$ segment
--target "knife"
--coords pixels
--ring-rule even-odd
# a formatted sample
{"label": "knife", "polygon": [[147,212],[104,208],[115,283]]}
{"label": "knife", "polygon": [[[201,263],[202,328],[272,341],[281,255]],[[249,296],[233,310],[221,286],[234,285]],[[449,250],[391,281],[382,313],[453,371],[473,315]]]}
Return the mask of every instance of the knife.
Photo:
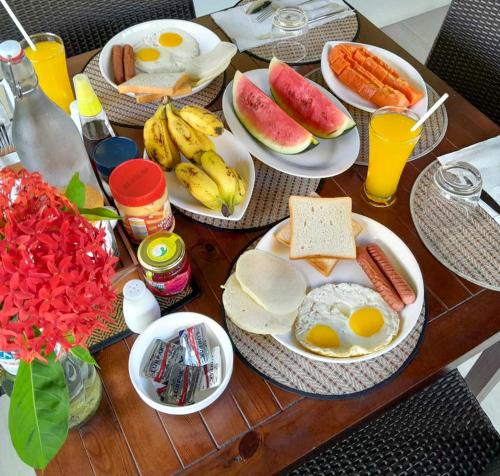
{"label": "knife", "polygon": [[500,213],[500,205],[483,189],[481,192],[480,197],[483,202],[484,202],[493,209],[496,213]]}

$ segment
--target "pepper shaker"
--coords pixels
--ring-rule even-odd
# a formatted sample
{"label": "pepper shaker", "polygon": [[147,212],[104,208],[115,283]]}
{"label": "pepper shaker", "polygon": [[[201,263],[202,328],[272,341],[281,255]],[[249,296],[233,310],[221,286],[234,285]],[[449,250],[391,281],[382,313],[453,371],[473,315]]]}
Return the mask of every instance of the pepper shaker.
{"label": "pepper shaker", "polygon": [[160,307],[155,297],[146,287],[142,280],[136,279],[132,279],[126,283],[123,289],[123,312],[126,324],[135,333],[142,333],[148,326],[148,325],[161,316],[161,312]]}

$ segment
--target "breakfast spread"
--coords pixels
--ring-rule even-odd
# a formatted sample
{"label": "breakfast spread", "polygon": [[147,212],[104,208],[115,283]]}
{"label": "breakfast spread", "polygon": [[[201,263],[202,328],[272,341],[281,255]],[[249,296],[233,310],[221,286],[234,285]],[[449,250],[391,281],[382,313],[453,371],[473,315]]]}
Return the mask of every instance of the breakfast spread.
{"label": "breakfast spread", "polygon": [[142,366],[142,375],[151,380],[154,384],[159,398],[162,403],[179,406],[189,405],[195,402],[198,396],[203,397],[202,391],[219,386],[222,377],[221,356],[220,347],[211,348],[206,333],[205,324],[199,324],[192,327],[180,330],[178,336],[167,341],[155,339],[151,345]]}
{"label": "breakfast spread", "polygon": [[372,353],[388,345],[397,334],[399,327],[399,316],[394,310],[390,308],[378,292],[357,284],[347,283],[326,284],[310,291],[300,306],[294,327],[295,336],[302,346],[315,353],[331,357],[350,357]]}
{"label": "breakfast spread", "polygon": [[330,67],[339,80],[362,97],[378,106],[392,106],[409,107],[417,103],[423,96],[423,92],[416,89],[404,79],[392,68],[377,56],[371,53],[365,47],[346,44],[339,44],[330,49],[328,59]]}

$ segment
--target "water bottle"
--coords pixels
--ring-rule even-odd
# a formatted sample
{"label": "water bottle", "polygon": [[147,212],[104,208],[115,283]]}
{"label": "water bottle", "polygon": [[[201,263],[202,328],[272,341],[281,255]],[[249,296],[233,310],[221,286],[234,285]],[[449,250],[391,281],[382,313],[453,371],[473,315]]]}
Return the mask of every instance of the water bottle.
{"label": "water bottle", "polygon": [[98,181],[94,173],[82,139],[78,130],[69,115],[60,108],[46,96],[39,86],[37,76],[30,61],[17,41],[9,40],[0,44],[0,66],[15,98],[15,105],[12,129],[12,138],[21,163],[27,170],[39,172],[47,182],[57,187],[65,187],[77,171],[82,182],[99,189]]}

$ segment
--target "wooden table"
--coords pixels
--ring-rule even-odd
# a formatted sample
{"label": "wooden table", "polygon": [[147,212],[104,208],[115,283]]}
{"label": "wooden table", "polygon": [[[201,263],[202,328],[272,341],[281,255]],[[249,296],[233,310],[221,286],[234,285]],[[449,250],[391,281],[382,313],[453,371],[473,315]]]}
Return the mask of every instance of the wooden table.
{"label": "wooden table", "polygon": [[[475,285],[455,275],[437,261],[420,241],[410,216],[409,196],[412,185],[419,173],[438,156],[500,134],[500,128],[364,18],[360,18],[359,41],[386,48],[405,58],[421,72],[425,80],[439,93],[449,92],[450,98],[446,104],[449,120],[446,137],[432,153],[407,165],[400,184],[397,203],[389,209],[371,208],[360,196],[367,168],[355,166],[339,176],[326,180],[321,194],[325,196],[352,196],[354,211],[371,217],[387,226],[404,240],[417,258],[423,273],[429,310],[429,322],[422,345],[415,359],[394,381],[358,399],[328,401],[306,398],[282,390],[267,382],[235,358],[234,373],[228,388],[216,402],[200,413],[188,416],[170,416],[156,412],[143,403],[132,387],[128,374],[128,357],[133,338],[117,343],[96,355],[105,392],[97,414],[83,429],[71,433],[66,444],[46,470],[47,475],[127,474],[162,475],[183,471],[189,474],[269,474],[285,467],[314,448],[423,387],[442,374],[500,339],[500,295]],[[187,310],[205,313],[220,322],[221,285],[227,277],[230,264],[247,245],[263,232],[245,233],[214,231],[177,213],[176,230],[186,241],[196,278],[203,295],[187,306]],[[226,80],[231,79],[236,69],[244,71],[267,66],[245,54],[239,54],[233,59]],[[79,72],[95,52],[91,52],[69,59],[71,73]],[[214,31],[222,38],[227,39],[209,17],[196,20]],[[140,140],[141,132],[130,128],[117,128],[117,133]],[[302,67],[302,73],[311,69],[315,66]],[[212,109],[221,108],[219,100]]]}

